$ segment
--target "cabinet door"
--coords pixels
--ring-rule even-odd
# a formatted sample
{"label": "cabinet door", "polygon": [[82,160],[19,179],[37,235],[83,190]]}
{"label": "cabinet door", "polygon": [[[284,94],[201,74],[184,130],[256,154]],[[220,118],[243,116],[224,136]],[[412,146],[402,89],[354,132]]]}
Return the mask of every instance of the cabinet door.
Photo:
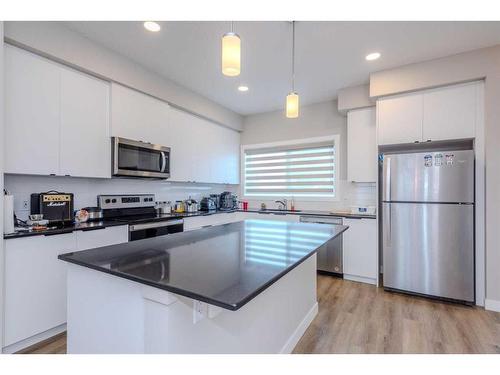
{"label": "cabinet door", "polygon": [[240,134],[236,131],[230,129],[222,128],[222,137],[221,162],[224,168],[220,168],[221,170],[220,182],[228,184],[239,184],[240,178]]}
{"label": "cabinet door", "polygon": [[57,255],[76,250],[75,233],[48,236],[36,236],[25,238],[5,240],[5,318],[4,345],[7,346],[60,325],[66,323],[66,266],[63,261],[57,259]]}
{"label": "cabinet door", "polygon": [[423,141],[447,140],[469,138],[475,138],[476,108],[477,107],[476,92],[479,86],[476,82],[467,84],[432,90],[424,93],[423,118]]}
{"label": "cabinet door", "polygon": [[175,181],[194,181],[194,169],[196,148],[192,139],[196,137],[195,128],[191,120],[191,116],[185,112],[172,108],[171,107],[169,116],[171,135],[170,146],[171,150],[170,159],[170,171],[171,175],[170,180]]}
{"label": "cabinet door", "polygon": [[36,55],[12,46],[5,45],[5,173],[11,173],[48,175],[59,173],[59,139],[60,119],[59,115],[60,85],[60,69],[56,64]]}
{"label": "cabinet door", "polygon": [[122,86],[117,84],[111,84],[111,113],[112,125],[111,129],[112,135],[129,139],[163,145],[164,146],[170,146],[169,121],[169,110],[170,106],[165,102],[142,93]]}
{"label": "cabinet door", "polygon": [[82,177],[111,178],[111,161],[109,121],[109,84],[103,81],[79,72],[65,68],[61,68],[61,131],[60,160],[60,174]]}
{"label": "cabinet door", "polygon": [[76,243],[78,251],[94,248],[106,246],[128,242],[128,225],[121,225],[123,226],[110,227],[102,229],[86,231],[76,231]]}
{"label": "cabinet door", "polygon": [[347,132],[347,148],[348,180],[356,182],[375,182],[377,179],[377,152],[376,131],[375,108],[367,108],[351,111],[349,111],[347,118],[348,129]]}
{"label": "cabinet door", "polygon": [[356,219],[344,218],[344,224],[350,227],[343,235],[343,245],[344,273],[345,278],[349,278],[349,276],[354,276],[359,281],[364,281],[375,284],[377,279],[377,234],[376,236],[377,224],[375,219]]}
{"label": "cabinet door", "polygon": [[407,143],[412,143],[416,141],[422,141],[423,102],[423,94],[412,94],[410,95],[400,96],[391,98],[383,99],[377,101],[377,127],[378,131],[377,136],[378,144],[381,145]]}

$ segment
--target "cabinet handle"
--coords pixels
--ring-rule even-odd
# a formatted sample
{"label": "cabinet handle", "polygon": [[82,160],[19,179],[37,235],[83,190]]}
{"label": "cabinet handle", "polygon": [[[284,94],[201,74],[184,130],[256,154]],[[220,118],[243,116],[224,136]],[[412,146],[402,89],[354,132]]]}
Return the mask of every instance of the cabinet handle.
{"label": "cabinet handle", "polygon": [[212,225],[205,225],[200,228],[206,228],[214,226]]}

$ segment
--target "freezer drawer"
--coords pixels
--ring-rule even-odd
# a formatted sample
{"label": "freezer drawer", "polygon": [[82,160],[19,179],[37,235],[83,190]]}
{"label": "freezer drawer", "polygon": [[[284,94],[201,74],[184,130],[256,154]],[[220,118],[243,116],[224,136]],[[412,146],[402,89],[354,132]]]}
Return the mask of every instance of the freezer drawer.
{"label": "freezer drawer", "polygon": [[470,302],[474,302],[474,226],[474,205],[442,204],[391,203],[383,203],[382,207],[383,231],[383,287],[405,291],[439,297]]}
{"label": "freezer drawer", "polygon": [[384,155],[383,168],[382,201],[429,202],[443,202],[452,203],[461,202],[474,203],[474,154],[472,150],[461,150],[459,151],[450,151]]}

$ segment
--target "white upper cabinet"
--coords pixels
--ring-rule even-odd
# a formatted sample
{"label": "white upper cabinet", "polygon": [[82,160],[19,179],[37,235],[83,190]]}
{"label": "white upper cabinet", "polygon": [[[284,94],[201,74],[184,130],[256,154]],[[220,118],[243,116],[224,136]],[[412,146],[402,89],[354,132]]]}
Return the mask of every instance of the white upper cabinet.
{"label": "white upper cabinet", "polygon": [[456,85],[435,89],[422,91],[417,93],[381,99],[377,101],[377,117],[378,141],[379,145],[459,139],[474,138],[479,114],[483,109],[484,104],[482,99],[483,85],[482,81],[464,84]]}
{"label": "white upper cabinet", "polygon": [[178,109],[170,108],[171,150],[171,180],[210,183],[220,183],[239,184],[239,157],[240,137],[238,132],[223,127]]}
{"label": "white upper cabinet", "polygon": [[423,102],[423,96],[420,94],[412,94],[410,95],[400,96],[377,101],[378,131],[378,145],[420,142],[422,140]]}
{"label": "white upper cabinet", "polygon": [[5,45],[5,173],[40,174],[44,175],[59,174],[59,157],[60,97],[60,71],[58,65],[36,55],[15,47]]}
{"label": "white upper cabinet", "polygon": [[424,94],[423,141],[433,140],[459,139],[475,137],[476,108],[477,107],[476,94],[478,87],[478,83],[469,83],[442,89],[437,89],[429,91]]}
{"label": "white upper cabinet", "polygon": [[61,131],[60,174],[82,177],[96,177],[107,178],[111,177],[111,149],[109,125],[109,83],[69,69],[63,69],[61,75]]}
{"label": "white upper cabinet", "polygon": [[361,182],[373,182],[377,181],[377,153],[376,130],[375,107],[349,111],[347,117],[347,169],[348,181]]}
{"label": "white upper cabinet", "polygon": [[109,83],[56,63],[16,47],[6,45],[6,79],[5,96],[6,100],[5,165],[5,173],[52,175],[68,175],[84,177],[110,177],[111,160],[109,130]]}
{"label": "white upper cabinet", "polygon": [[113,136],[157,144],[164,146],[170,147],[171,137],[169,126],[170,106],[165,102],[132,89],[114,83],[112,84],[111,116],[112,122],[111,131]]}

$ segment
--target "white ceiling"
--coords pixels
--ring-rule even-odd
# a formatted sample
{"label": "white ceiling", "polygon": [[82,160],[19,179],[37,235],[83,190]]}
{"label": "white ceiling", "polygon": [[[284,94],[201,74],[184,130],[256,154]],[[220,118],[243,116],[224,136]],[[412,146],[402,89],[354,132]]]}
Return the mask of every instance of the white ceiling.
{"label": "white ceiling", "polygon": [[[158,34],[145,31],[141,22],[129,21],[92,22],[65,22],[68,27],[158,73],[242,115],[264,112],[283,108],[285,96],[291,89],[291,22],[235,22],[235,31],[241,36],[242,52],[242,74],[238,77],[224,77],[220,68],[221,36],[230,29],[230,22],[160,22],[162,29]],[[325,101],[336,97],[338,89],[368,82],[370,72],[445,56],[492,45],[500,44],[500,22],[296,22],[296,91],[300,94],[301,104]],[[365,62],[364,55],[377,50],[383,55],[378,61]],[[239,84],[249,85],[250,90],[244,94],[236,90]]]}

